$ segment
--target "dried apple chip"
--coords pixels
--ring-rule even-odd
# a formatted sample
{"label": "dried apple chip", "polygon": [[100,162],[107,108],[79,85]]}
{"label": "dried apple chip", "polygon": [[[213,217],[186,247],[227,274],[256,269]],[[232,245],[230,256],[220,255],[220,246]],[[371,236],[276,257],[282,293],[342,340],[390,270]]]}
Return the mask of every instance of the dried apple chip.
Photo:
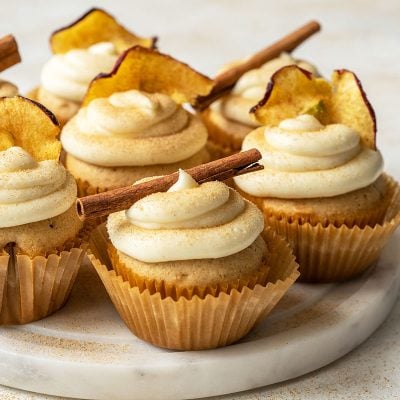
{"label": "dried apple chip", "polygon": [[61,144],[57,138],[60,132],[60,128],[57,120],[53,114],[43,106],[36,102],[21,96],[7,97],[0,98],[0,152],[10,147],[15,146],[21,147],[27,151],[38,161],[53,159],[58,159],[61,151]]}
{"label": "dried apple chip", "polygon": [[77,20],[71,24],[54,32],[51,36],[50,43],[53,53],[65,53],[72,49],[87,48],[93,44],[106,41],[114,43],[117,49],[118,53],[122,53],[126,49],[135,45],[140,45],[144,47],[155,47],[156,38],[142,38],[130,32],[117,22],[115,18],[102,9],[93,8]]}
{"label": "dried apple chip", "polygon": [[199,96],[207,95],[211,90],[213,86],[213,81],[209,78],[196,71],[184,63],[180,62],[169,56],[161,53],[155,50],[144,48],[140,46],[135,46],[125,51],[120,57],[111,73],[99,75],[91,82],[83,102],[84,106],[96,98],[107,97],[116,92],[131,90],[135,89],[151,93],[162,93],[170,96],[179,104],[187,102],[192,103]]}
{"label": "dried apple chip", "polygon": [[358,132],[364,145],[375,150],[376,123],[375,114],[358,79],[354,73],[346,70],[333,71],[332,84],[323,78],[315,77],[310,73],[296,66],[288,66],[279,70],[272,76],[267,88],[265,96],[250,112],[254,113],[257,120],[264,125],[278,125],[283,119],[296,117],[301,114],[310,114],[315,116],[321,123],[328,124],[340,123],[349,126]]}
{"label": "dried apple chip", "polygon": [[331,96],[331,85],[324,79],[315,77],[309,72],[293,65],[282,68],[274,73],[267,87],[266,93],[264,97],[257,105],[252,108],[250,112],[254,114],[257,120],[262,124],[277,125],[284,119],[297,117],[300,114],[317,112],[321,119],[324,115],[321,110],[325,101]]}
{"label": "dried apple chip", "polygon": [[372,149],[376,149],[376,120],[375,113],[366,95],[358,78],[353,72],[346,70],[335,70],[332,75],[333,92],[329,104],[328,112],[331,121],[335,123],[341,123],[352,128],[360,134],[363,144]]}

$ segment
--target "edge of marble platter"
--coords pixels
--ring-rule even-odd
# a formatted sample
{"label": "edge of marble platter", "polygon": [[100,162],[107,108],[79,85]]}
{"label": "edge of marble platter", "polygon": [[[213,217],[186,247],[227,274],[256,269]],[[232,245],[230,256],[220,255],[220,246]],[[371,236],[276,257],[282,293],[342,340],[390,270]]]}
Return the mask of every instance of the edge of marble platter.
{"label": "edge of marble platter", "polygon": [[[298,284],[279,305],[277,310],[240,343],[219,349],[199,352],[170,352],[153,347],[132,336],[122,323],[108,301],[100,305],[108,318],[114,318],[106,323],[120,333],[110,332],[109,340],[103,335],[104,326],[97,333],[92,331],[85,332],[87,353],[69,355],[55,352],[51,354],[52,349],[46,349],[46,343],[39,347],[35,355],[35,343],[30,340],[38,335],[56,335],[57,329],[51,328],[72,312],[69,303],[62,311],[47,319],[24,327],[0,329],[0,384],[34,392],[75,398],[116,400],[151,399],[187,399],[212,396],[243,391],[279,382],[299,376],[324,366],[346,354],[366,339],[385,319],[396,300],[400,281],[400,271],[397,264],[400,253],[397,245],[400,235],[396,234],[389,243],[377,267],[358,279],[348,283],[339,285],[312,285]],[[79,327],[75,326],[68,332],[61,333],[55,340],[68,351],[68,342],[79,339]],[[110,356],[109,351],[125,345],[133,349]],[[10,339],[9,335],[20,336],[20,341]],[[98,342],[91,348],[90,340]],[[110,344],[115,338],[116,344]]]}

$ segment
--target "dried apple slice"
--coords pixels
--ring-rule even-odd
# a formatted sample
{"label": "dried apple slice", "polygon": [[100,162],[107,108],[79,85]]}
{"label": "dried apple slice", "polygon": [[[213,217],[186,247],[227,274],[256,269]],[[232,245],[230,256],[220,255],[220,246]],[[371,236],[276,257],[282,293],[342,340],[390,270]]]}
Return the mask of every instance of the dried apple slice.
{"label": "dried apple slice", "polygon": [[376,120],[375,113],[366,95],[358,78],[353,72],[344,69],[333,71],[332,78],[333,91],[332,96],[329,102],[329,107],[328,111],[331,122],[344,124],[352,128],[360,134],[363,144],[372,149],[376,149]]}
{"label": "dried apple slice", "polygon": [[7,97],[0,98],[0,152],[10,147],[15,146],[21,147],[27,151],[38,161],[53,159],[58,159],[61,151],[61,144],[57,138],[60,132],[60,128],[57,120],[53,114],[43,106],[36,102],[21,96]]}
{"label": "dried apple slice", "polygon": [[349,126],[358,132],[364,145],[375,150],[376,130],[376,122],[374,110],[368,100],[359,80],[354,73],[346,70],[337,70],[332,73],[332,84],[323,78],[315,77],[310,73],[296,66],[288,66],[279,70],[272,76],[267,88],[265,96],[250,112],[254,113],[257,120],[264,125],[278,125],[283,119],[296,117],[301,114],[312,114],[324,124],[340,123]]}
{"label": "dried apple slice", "polygon": [[177,103],[194,102],[197,97],[207,95],[211,90],[213,86],[213,81],[209,78],[201,74],[185,64],[157,51],[139,46],[135,46],[127,50],[122,54],[111,72],[107,74],[101,74],[92,81],[84,98],[83,105],[86,105],[96,98],[107,97],[116,92],[135,89],[151,93],[162,93],[171,96]]}
{"label": "dried apple slice", "polygon": [[267,88],[265,96],[257,105],[252,108],[250,112],[254,114],[257,120],[264,125],[278,125],[283,119],[292,118],[305,113],[314,113],[318,112],[319,118],[324,119],[324,114],[323,110],[325,102],[331,97],[331,85],[326,80],[314,76],[309,72],[293,65],[282,68],[273,74]]}
{"label": "dried apple slice", "polygon": [[117,49],[118,53],[122,53],[126,49],[135,45],[140,45],[144,47],[155,47],[156,38],[142,38],[130,32],[117,22],[115,18],[102,9],[93,8],[77,20],[71,24],[54,32],[51,36],[50,43],[53,53],[65,53],[72,49],[87,48],[96,43],[105,41],[114,43]]}

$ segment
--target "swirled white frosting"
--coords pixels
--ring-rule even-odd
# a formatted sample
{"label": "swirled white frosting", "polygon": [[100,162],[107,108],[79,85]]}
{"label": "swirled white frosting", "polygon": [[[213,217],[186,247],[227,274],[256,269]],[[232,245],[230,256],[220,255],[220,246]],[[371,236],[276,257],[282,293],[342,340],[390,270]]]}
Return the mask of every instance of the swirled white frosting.
{"label": "swirled white frosting", "polygon": [[221,100],[216,102],[211,106],[213,110],[221,113],[228,118],[243,124],[256,127],[260,125],[249,112],[254,105],[264,97],[268,83],[272,75],[279,69],[289,65],[296,65],[315,74],[317,73],[316,67],[304,61],[294,59],[289,53],[282,53],[279,57],[267,62],[259,68],[251,70],[244,74],[236,83],[231,93]]}
{"label": "swirled white frosting", "polygon": [[71,50],[64,54],[56,54],[44,65],[41,75],[41,86],[49,92],[55,95],[68,100],[78,102],[82,101],[90,83],[95,76],[102,72],[109,72],[116,62],[118,55],[114,44],[107,42],[101,42],[91,46],[86,49],[77,49]]}
{"label": "swirled white frosting", "polygon": [[12,147],[0,153],[0,228],[11,227],[44,220],[61,214],[69,209],[75,201],[77,194],[76,184],[73,178],[64,168],[61,164],[54,160],[37,162],[25,151],[19,147]]}
{"label": "swirled white frosting", "polygon": [[13,84],[12,83],[5,80],[0,79],[0,97],[10,97],[18,95],[18,87]]}
{"label": "swirled white frosting", "polygon": [[67,123],[62,132],[61,139],[64,149],[77,158],[86,162],[107,167],[116,166],[140,166],[175,163],[191,157],[205,146],[207,139],[207,131],[201,122],[195,117],[187,112],[167,95],[156,93],[152,94],[134,90],[123,92],[117,92],[106,98],[99,98],[94,100],[86,107],[82,108],[76,116]]}
{"label": "swirled white frosting", "polygon": [[157,262],[225,257],[236,253],[250,246],[256,239],[263,229],[264,224],[261,212],[251,203],[243,199],[238,193],[221,182],[210,182],[199,185],[189,176],[184,171],[180,171],[179,181],[167,193],[155,193],[136,202],[129,210],[112,214],[108,218],[107,227],[110,238],[115,248],[136,259],[146,262]]}
{"label": "swirled white frosting", "polygon": [[302,115],[295,118],[282,121],[278,127],[264,127],[256,129],[245,138],[241,149],[245,150],[256,147],[262,153],[264,170],[243,176],[235,177],[235,181],[239,188],[252,195],[262,197],[291,198],[308,198],[329,197],[344,194],[370,185],[380,176],[383,170],[383,161],[381,153],[361,146],[359,134],[347,126],[340,124],[335,124],[324,126],[314,117],[310,115]]}

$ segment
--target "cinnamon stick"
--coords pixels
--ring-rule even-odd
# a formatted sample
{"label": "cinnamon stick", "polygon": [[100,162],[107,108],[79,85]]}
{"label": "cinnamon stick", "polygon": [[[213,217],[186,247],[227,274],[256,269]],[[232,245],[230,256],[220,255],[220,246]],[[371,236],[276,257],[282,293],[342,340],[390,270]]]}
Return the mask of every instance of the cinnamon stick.
{"label": "cinnamon stick", "polygon": [[19,52],[17,43],[13,35],[8,35],[0,39],[0,72],[20,62],[21,58]]}
{"label": "cinnamon stick", "polygon": [[[153,193],[167,191],[178,179],[179,173],[175,173],[138,184],[101,193],[77,199],[76,206],[79,217],[83,220],[90,218],[102,217],[115,212],[125,210],[137,201]],[[257,149],[253,149],[191,168],[186,170],[198,183],[202,183],[212,180],[225,180],[238,175],[262,169],[263,167],[257,163],[262,157],[260,153]]]}
{"label": "cinnamon stick", "polygon": [[252,69],[258,68],[268,61],[279,56],[283,52],[291,52],[308,38],[320,30],[320,24],[315,21],[311,21],[269,46],[256,53],[247,60],[221,73],[214,78],[215,83],[211,92],[206,96],[199,96],[196,101],[193,107],[199,111],[203,110],[216,100],[229,92],[242,75]]}

